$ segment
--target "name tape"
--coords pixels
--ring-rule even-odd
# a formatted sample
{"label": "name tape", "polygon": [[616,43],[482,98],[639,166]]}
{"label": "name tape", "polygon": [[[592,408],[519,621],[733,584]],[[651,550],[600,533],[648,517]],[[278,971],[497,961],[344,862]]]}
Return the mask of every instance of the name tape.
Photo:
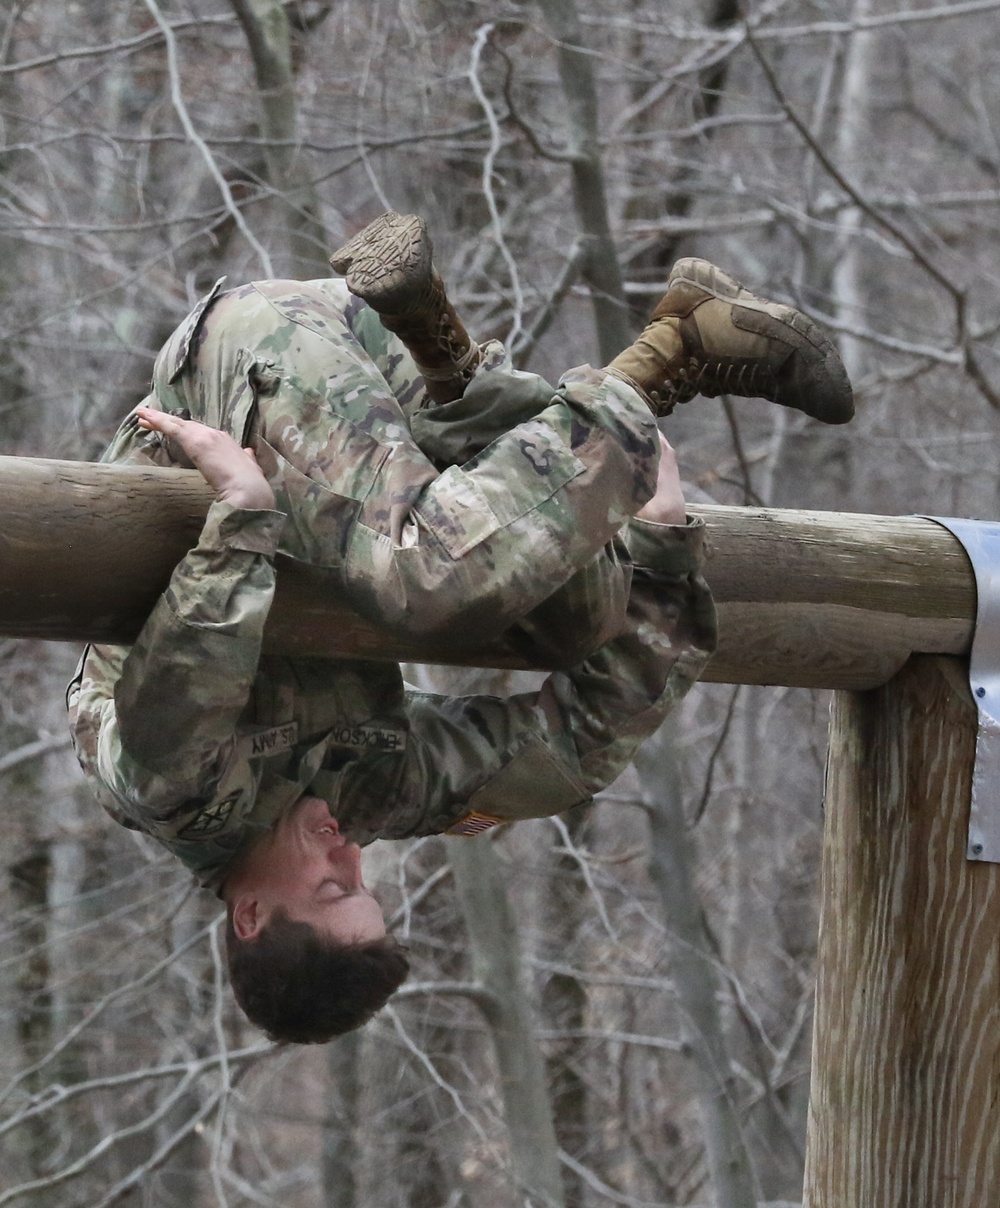
{"label": "name tape", "polygon": [[394,751],[405,749],[407,740],[406,731],[374,726],[358,725],[348,726],[333,726],[330,733],[329,742],[331,746],[356,749],[368,749]]}
{"label": "name tape", "polygon": [[246,735],[240,739],[239,746],[240,754],[247,758],[268,757],[284,753],[296,744],[298,737],[298,723],[290,722]]}
{"label": "name tape", "polygon": [[[397,751],[405,749],[407,741],[407,731],[383,727],[363,725],[335,725],[329,732],[328,745],[341,748],[389,751]],[[246,758],[268,757],[284,753],[298,742],[298,723],[290,722],[245,735],[239,740],[239,752]]]}

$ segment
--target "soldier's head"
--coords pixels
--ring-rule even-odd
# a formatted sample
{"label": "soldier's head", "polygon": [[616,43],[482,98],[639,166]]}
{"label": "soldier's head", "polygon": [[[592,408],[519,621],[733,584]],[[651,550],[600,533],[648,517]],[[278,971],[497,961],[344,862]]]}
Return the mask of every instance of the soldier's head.
{"label": "soldier's head", "polygon": [[241,858],[225,879],[222,892],[227,906],[227,952],[234,993],[245,1013],[274,1039],[300,1043],[323,1042],[361,1025],[377,1011],[407,976],[408,962],[402,948],[387,934],[381,908],[363,882],[360,847],[345,840],[323,801],[305,796]]}

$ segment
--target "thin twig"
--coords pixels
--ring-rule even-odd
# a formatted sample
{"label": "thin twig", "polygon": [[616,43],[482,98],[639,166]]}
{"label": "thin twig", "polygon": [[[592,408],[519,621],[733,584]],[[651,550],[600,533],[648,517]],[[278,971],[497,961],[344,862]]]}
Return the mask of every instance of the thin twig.
{"label": "thin twig", "polygon": [[770,64],[758,44],[749,24],[745,22],[746,40],[759,64],[776,100],[800,135],[827,173],[850,198],[857,208],[894,237],[909,253],[913,259],[952,299],[954,307],[955,344],[962,349],[965,368],[970,378],[987,402],[996,409],[1000,409],[1000,397],[985,377],[973,351],[967,325],[967,293],[934,264],[902,228],[868,200],[840,171],[787,99]]}
{"label": "thin twig", "polygon": [[[135,36],[110,43],[55,52],[30,59],[0,66],[0,76],[34,70],[64,62],[112,54],[119,54],[141,51],[164,40],[163,26],[154,31],[147,30]],[[233,26],[233,18],[217,16],[193,18],[172,22],[169,27],[171,33],[199,32],[203,26]]]}
{"label": "thin twig", "polygon": [[139,977],[128,983],[118,986],[102,999],[48,1051],[46,1055],[20,1071],[8,1083],[0,1095],[0,1104],[7,1100],[15,1089],[42,1069],[68,1047],[109,1005],[123,996],[149,983],[187,951],[204,939],[209,928],[205,926]]}
{"label": "thin twig", "polygon": [[758,44],[750,25],[745,23],[746,40],[759,64],[775,99],[810,150],[827,173],[861,211],[891,234],[910,254],[916,263],[958,303],[963,297],[962,291],[939,269],[927,257],[904,230],[878,209],[847,179],[826,153],[822,146],[788,100],[770,64]]}
{"label": "thin twig", "polygon": [[211,1069],[225,1059],[231,1064],[241,1063],[278,1052],[278,1046],[271,1041],[226,1053],[225,1058],[218,1053],[195,1061],[179,1062],[136,1070],[123,1074],[94,1078],[68,1086],[58,1084],[48,1085],[38,1100],[5,1121],[0,1129],[1,1135],[72,1100],[95,1091],[120,1089],[140,1083],[152,1082],[181,1075],[196,1076]]}
{"label": "thin twig", "polygon": [[731,398],[727,395],[722,395],[721,399],[724,412],[729,427],[734,450],[743,478],[743,505],[750,505],[763,506],[763,502],[753,487],[750,466],[746,456],[739,428],[738,419]]}
{"label": "thin twig", "polygon": [[472,88],[489,124],[490,132],[490,144],[483,161],[482,188],[489,212],[496,242],[507,268],[514,298],[514,313],[512,325],[506,336],[505,344],[511,348],[522,330],[524,299],[518,268],[507,244],[493,186],[495,160],[502,146],[502,135],[499,121],[479,78],[480,60],[494,28],[493,23],[486,23],[477,30],[472,50],[469,70],[467,74]]}
{"label": "thin twig", "polygon": [[400,891],[403,899],[402,904],[386,921],[387,930],[394,933],[398,928],[404,937],[409,934],[412,910],[429,895],[438,884],[450,876],[450,865],[444,863],[428,876],[419,887],[411,892],[407,892],[405,881],[405,870],[407,860],[421,844],[417,843],[410,847],[404,854],[398,865]]}
{"label": "thin twig", "polygon": [[414,1041],[407,1031],[398,1013],[391,1006],[384,1009],[395,1027],[397,1034],[408,1051],[426,1071],[434,1082],[450,1099],[459,1115],[467,1121],[481,1143],[486,1144],[488,1139],[483,1127],[466,1106],[457,1088],[442,1076],[427,1053]]}
{"label": "thin twig", "polygon": [[733,686],[724,721],[708,760],[702,792],[696,809],[689,825],[694,828],[699,824],[711,799],[716,765],[726,741],[735,716],[735,707],[743,686],[738,684]]}
{"label": "thin twig", "polygon": [[545,147],[537,134],[527,121],[519,113],[512,94],[512,86],[514,69],[512,60],[505,50],[492,41],[491,46],[504,62],[505,66],[503,93],[507,108],[506,119],[524,135],[532,149],[538,157],[556,163],[572,163],[576,157],[569,153]]}
{"label": "thin twig", "polygon": [[0,757],[0,775],[12,770],[24,763],[28,762],[52,751],[62,749],[69,746],[71,742],[71,737],[67,734],[38,739],[16,748]]}
{"label": "thin twig", "polygon": [[109,1208],[128,1191],[145,1181],[149,1174],[162,1164],[179,1145],[192,1133],[197,1131],[200,1124],[214,1109],[217,1096],[212,1096],[159,1147],[147,1161],[138,1166],[111,1188],[105,1196],[95,1204],[93,1208]]}
{"label": "thin twig", "polygon": [[266,277],[274,277],[274,272],[269,255],[250,230],[224,176],[218,166],[210,150],[195,128],[188,112],[182,93],[176,42],[173,30],[165,18],[156,0],[143,0],[146,6],[163,32],[166,45],[172,104],[189,139],[201,155],[211,176],[221,193],[226,208],[244,237],[256,253]]}
{"label": "thin twig", "polygon": [[438,981],[417,982],[409,981],[399,988],[393,996],[393,1001],[414,997],[461,997],[472,1001],[479,1007],[493,1001],[487,990],[479,982],[452,981],[442,980]]}
{"label": "thin twig", "polygon": [[564,853],[570,856],[576,863],[590,892],[607,935],[616,944],[621,940],[613,926],[601,896],[593,880],[592,871],[585,856],[573,841],[568,828],[561,817],[554,815],[548,820],[556,828],[562,840]]}
{"label": "thin twig", "polygon": [[579,234],[575,240],[561,273],[542,308],[537,312],[529,328],[512,350],[512,359],[516,368],[524,369],[538,343],[550,327],[564,300],[579,277],[586,258],[586,241]]}
{"label": "thin twig", "polygon": [[228,1040],[226,1036],[224,1019],[225,981],[219,935],[223,916],[219,916],[209,929],[210,949],[212,959],[214,996],[213,1027],[218,1052],[220,1056],[218,1101],[210,1165],[213,1188],[220,1208],[228,1208],[228,1201],[220,1172],[220,1161],[223,1145],[226,1111],[232,1087],[228,1055]]}
{"label": "thin twig", "polygon": [[603,1202],[608,1202],[621,1205],[625,1208],[662,1208],[663,1203],[662,1199],[655,1202],[641,1200],[618,1191],[605,1182],[595,1173],[561,1148],[558,1153],[559,1160],[586,1183],[591,1189],[599,1194]]}
{"label": "thin twig", "polygon": [[52,1175],[13,1187],[0,1195],[0,1208],[16,1199],[34,1192],[57,1186],[83,1173],[119,1142],[141,1134],[151,1129],[168,1115],[172,1109],[187,1093],[195,1078],[193,1073],[182,1078],[160,1104],[144,1118],[103,1137],[84,1154]]}

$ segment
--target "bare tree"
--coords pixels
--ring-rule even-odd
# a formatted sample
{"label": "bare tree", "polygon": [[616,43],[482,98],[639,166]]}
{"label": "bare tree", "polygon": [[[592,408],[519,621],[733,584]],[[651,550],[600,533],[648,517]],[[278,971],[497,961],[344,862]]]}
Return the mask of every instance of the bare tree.
{"label": "bare tree", "polygon": [[476,1000],[489,1023],[511,1141],[512,1170],[519,1196],[542,1208],[561,1208],[565,1203],[561,1186],[555,1134],[546,1086],[545,1063],[533,1037],[533,1020],[525,992],[516,919],[509,907],[506,888],[487,839],[451,842],[449,856],[471,948],[472,970],[481,991]]}
{"label": "bare tree", "polygon": [[718,1208],[756,1208],[756,1182],[740,1125],[736,1088],[717,1003],[719,990],[715,961],[704,928],[703,912],[694,876],[691,846],[688,837],[675,721],[671,719],[640,750],[635,759],[643,802],[648,812],[650,827],[650,874],[662,901],[665,919],[672,943],[672,974],[684,1022],[685,1044],[695,1071],[700,1108],[704,1121],[705,1150]]}
{"label": "bare tree", "polygon": [[[328,240],[319,212],[319,202],[300,143],[294,85],[292,28],[287,9],[279,0],[229,0],[245,34],[254,70],[262,117],[260,126],[269,183],[276,196],[283,218],[288,247],[290,276],[324,277],[328,272]],[[330,12],[327,6],[320,10],[320,20]],[[316,24],[300,25],[300,33]]]}

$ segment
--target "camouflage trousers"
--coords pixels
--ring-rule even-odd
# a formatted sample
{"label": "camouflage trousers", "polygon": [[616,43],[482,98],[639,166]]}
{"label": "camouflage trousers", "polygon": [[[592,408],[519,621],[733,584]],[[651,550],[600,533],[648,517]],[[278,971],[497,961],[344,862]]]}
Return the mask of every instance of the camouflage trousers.
{"label": "camouflage trousers", "polygon": [[425,637],[478,640],[507,630],[529,656],[567,665],[619,632],[627,603],[629,574],[618,535],[622,526],[654,493],[659,449],[654,420],[637,395],[622,382],[587,366],[567,372],[556,389],[536,375],[515,370],[501,345],[492,341],[462,400],[428,407],[421,379],[404,347],[338,279],[309,282],[265,281],[208,296],[171,337],[156,362],[151,403],[229,431],[240,443],[253,446],[287,519],[281,552],[330,572],[336,592],[369,619]]}

